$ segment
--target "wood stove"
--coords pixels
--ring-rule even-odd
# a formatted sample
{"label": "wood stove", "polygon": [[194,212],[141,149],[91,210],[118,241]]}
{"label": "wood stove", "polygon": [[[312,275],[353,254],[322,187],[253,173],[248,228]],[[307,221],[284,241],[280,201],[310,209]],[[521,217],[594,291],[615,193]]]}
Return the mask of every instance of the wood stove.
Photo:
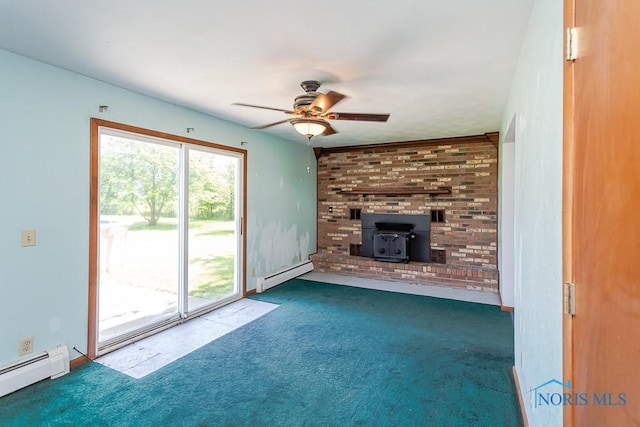
{"label": "wood stove", "polygon": [[362,256],[373,258],[378,261],[404,263],[411,261],[430,262],[430,217],[426,215],[380,214],[362,214]]}

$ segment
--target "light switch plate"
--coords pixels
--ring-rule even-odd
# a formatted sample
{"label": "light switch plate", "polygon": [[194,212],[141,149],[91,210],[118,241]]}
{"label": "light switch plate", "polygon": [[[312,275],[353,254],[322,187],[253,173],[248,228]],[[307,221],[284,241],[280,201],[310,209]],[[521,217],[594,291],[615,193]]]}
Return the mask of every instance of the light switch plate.
{"label": "light switch plate", "polygon": [[22,230],[21,235],[21,246],[24,247],[31,246],[35,246],[36,244],[36,230],[34,229],[25,229],[27,230]]}

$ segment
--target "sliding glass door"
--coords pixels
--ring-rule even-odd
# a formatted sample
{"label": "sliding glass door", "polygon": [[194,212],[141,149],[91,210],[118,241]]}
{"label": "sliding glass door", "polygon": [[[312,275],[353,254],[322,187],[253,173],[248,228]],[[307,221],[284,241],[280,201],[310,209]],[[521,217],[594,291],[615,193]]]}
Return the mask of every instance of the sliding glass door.
{"label": "sliding glass door", "polygon": [[187,288],[189,309],[194,310],[228,297],[237,293],[238,259],[238,229],[236,209],[236,190],[238,186],[238,159],[210,151],[189,149],[188,218],[188,272]]}
{"label": "sliding glass door", "polygon": [[111,350],[155,331],[239,298],[241,294],[241,226],[242,154],[235,152],[101,127],[99,131],[98,186],[97,314],[98,354]]}

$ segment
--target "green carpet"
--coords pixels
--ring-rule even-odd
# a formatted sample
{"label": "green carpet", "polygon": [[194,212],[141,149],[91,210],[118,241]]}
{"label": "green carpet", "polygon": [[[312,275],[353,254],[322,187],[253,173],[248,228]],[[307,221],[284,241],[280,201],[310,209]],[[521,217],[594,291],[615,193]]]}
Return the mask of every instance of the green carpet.
{"label": "green carpet", "polygon": [[252,298],[282,305],[278,309],[139,380],[134,379],[95,363],[85,364],[58,380],[44,381],[0,399],[0,426],[11,426],[378,426],[517,426],[521,424],[511,373],[513,363],[512,324],[510,316],[498,307],[325,284],[301,280],[294,280]]}

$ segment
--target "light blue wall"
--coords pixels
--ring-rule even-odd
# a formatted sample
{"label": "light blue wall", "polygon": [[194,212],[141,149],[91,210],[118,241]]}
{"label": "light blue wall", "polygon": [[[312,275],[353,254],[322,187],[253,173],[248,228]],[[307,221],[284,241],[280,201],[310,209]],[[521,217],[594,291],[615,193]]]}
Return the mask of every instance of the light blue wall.
{"label": "light blue wall", "polygon": [[[0,367],[18,360],[18,339],[25,336],[35,336],[35,351],[40,352],[60,344],[68,344],[73,358],[78,356],[71,347],[86,351],[88,293],[89,198],[89,119],[95,117],[240,148],[248,150],[248,174],[247,287],[254,290],[256,278],[289,266],[315,252],[316,244],[315,206],[316,202],[315,158],[311,155],[312,174],[307,174],[307,151],[304,145],[283,140],[177,106],[144,96],[0,50]],[[20,247],[20,230],[34,227],[37,231],[37,247]],[[98,113],[98,105],[109,105],[108,113]],[[187,127],[195,128],[195,133],[186,134]]]}
{"label": "light blue wall", "polygon": [[562,426],[562,407],[533,407],[529,390],[553,378],[562,380],[562,124],[563,6],[560,0],[535,0],[533,6],[530,21],[523,45],[507,108],[503,116],[501,135],[506,135],[510,122],[515,115],[515,280],[515,365],[522,390],[528,419],[531,426]]}

